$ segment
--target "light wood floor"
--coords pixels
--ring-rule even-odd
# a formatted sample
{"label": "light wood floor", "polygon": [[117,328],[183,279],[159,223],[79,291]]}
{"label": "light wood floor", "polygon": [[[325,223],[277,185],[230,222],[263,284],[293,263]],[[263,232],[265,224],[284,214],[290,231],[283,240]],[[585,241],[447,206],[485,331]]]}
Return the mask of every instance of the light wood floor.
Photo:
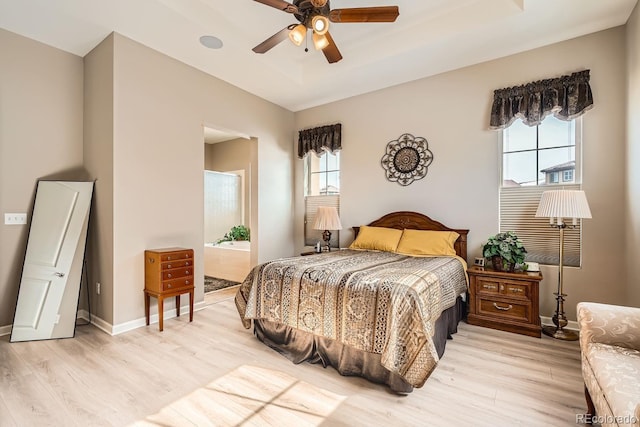
{"label": "light wood floor", "polygon": [[73,339],[18,343],[8,343],[8,336],[0,338],[0,426],[118,426],[239,425],[408,426],[457,426],[463,424],[475,426],[575,426],[575,416],[585,410],[578,344],[553,340],[548,338],[537,339],[460,323],[459,331],[447,345],[445,355],[424,387],[406,396],[393,395],[383,386],[370,383],[360,378],[342,377],[332,369],[305,363],[296,366],[258,341],[250,331],[243,329],[231,298],[235,288],[204,297],[209,306],[195,313],[193,323],[188,323],[188,316],[167,320],[162,333],[153,325],[112,337],[91,326],[79,327]]}

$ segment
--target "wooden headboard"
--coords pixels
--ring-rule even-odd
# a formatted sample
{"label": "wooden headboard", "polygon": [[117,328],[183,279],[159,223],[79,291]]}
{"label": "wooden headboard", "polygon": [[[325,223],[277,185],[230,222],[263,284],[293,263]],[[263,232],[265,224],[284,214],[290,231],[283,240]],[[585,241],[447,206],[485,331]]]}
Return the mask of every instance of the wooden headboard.
{"label": "wooden headboard", "polygon": [[[400,211],[387,214],[367,225],[371,226],[401,229],[408,229],[442,231],[454,231],[460,235],[454,244],[455,253],[466,261],[467,257],[467,241],[468,229],[458,229],[450,228],[439,222],[432,219],[425,215],[416,212],[404,211]],[[357,238],[360,227],[352,227]]]}

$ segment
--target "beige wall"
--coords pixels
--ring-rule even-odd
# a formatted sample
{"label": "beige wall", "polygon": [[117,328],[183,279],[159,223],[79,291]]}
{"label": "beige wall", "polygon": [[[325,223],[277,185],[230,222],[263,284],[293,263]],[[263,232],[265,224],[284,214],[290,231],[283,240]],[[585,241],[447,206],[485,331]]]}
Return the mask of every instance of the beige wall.
{"label": "beige wall", "polygon": [[4,225],[4,212],[31,213],[37,181],[42,178],[51,179],[87,179],[82,167],[83,91],[83,66],[81,58],[4,30],[0,29],[0,166],[0,280],[0,333],[10,331],[4,326],[12,323],[27,242],[28,225]]}
{"label": "beige wall", "polygon": [[[584,116],[584,173],[583,186],[589,200],[594,218],[583,223],[584,248],[582,269],[566,268],[565,273],[565,290],[568,295],[566,311],[569,318],[575,319],[575,303],[585,300],[621,303],[625,301],[625,268],[614,268],[624,264],[624,206],[625,104],[625,28],[614,29],[363,95],[296,113],[296,129],[338,122],[343,124],[343,143],[341,171],[341,218],[344,228],[365,224],[391,211],[410,210],[426,213],[435,219],[455,228],[469,228],[469,259],[480,255],[480,247],[498,228],[499,133],[488,130],[489,113],[494,89],[562,75],[584,69],[591,69],[591,80],[596,106]],[[387,143],[405,133],[427,138],[434,160],[426,177],[406,187],[386,181],[380,162]],[[554,292],[557,286],[557,267],[543,267],[544,280],[541,286],[541,315],[550,317],[555,309]],[[295,243],[299,251],[303,243],[303,161],[296,160],[295,194],[296,200]],[[341,232],[341,246],[349,244],[353,236],[349,229]]]}
{"label": "beige wall", "polygon": [[[91,172],[91,178],[96,179],[94,191],[93,207],[90,222],[87,250],[88,279],[92,314],[109,323],[113,322],[114,295],[113,290],[113,264],[114,232],[113,217],[114,202],[113,191],[114,146],[113,142],[114,88],[114,66],[113,61],[114,37],[110,36],[84,57],[84,163],[87,170]],[[96,282],[101,282],[101,293],[96,293]]]}
{"label": "beige wall", "polygon": [[142,318],[144,314],[143,293],[143,251],[148,248],[179,246],[194,248],[196,265],[196,301],[203,301],[203,223],[204,205],[202,176],[204,162],[203,123],[212,124],[257,138],[260,191],[258,202],[258,253],[261,261],[292,254],[292,197],[293,149],[292,145],[293,113],[183,64],[115,33],[114,40],[114,126],[113,146],[114,179],[113,196],[114,256],[113,265],[114,325]]}
{"label": "beige wall", "polygon": [[258,141],[254,138],[248,139],[241,138],[214,144],[205,144],[205,169],[216,171],[230,171],[243,170],[245,183],[245,215],[244,222],[250,228],[251,238],[251,257],[250,266],[256,265],[258,261],[258,249],[257,240],[253,238],[258,235],[258,193],[259,189],[258,176]]}
{"label": "beige wall", "polygon": [[627,215],[626,230],[628,237],[626,255],[628,278],[628,305],[640,306],[640,270],[637,265],[640,255],[640,121],[640,4],[636,6],[627,24],[627,80],[628,84],[627,95],[627,151],[626,155],[627,177]]}

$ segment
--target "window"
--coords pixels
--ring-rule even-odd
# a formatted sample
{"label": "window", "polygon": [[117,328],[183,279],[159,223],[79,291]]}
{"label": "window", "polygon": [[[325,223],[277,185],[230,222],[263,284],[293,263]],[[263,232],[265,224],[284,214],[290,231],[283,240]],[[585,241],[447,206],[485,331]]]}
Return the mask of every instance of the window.
{"label": "window", "polygon": [[[538,126],[528,127],[519,120],[502,131],[503,144],[502,157],[502,185],[500,189],[500,231],[514,231],[522,240],[528,252],[526,261],[533,261],[545,264],[558,264],[559,241],[558,230],[549,226],[549,220],[545,218],[534,218],[542,192],[553,188],[572,189],[580,189],[580,118],[567,122],[549,116]],[[579,226],[574,229],[565,228],[564,264],[568,266],[580,266],[581,250],[581,234]]]}
{"label": "window", "polygon": [[[324,150],[322,155],[318,156],[313,152],[309,152],[304,159],[305,171],[304,169],[305,205],[305,226],[304,231],[305,245],[310,246],[315,245],[318,241],[322,241],[322,230],[314,230],[313,227],[318,206],[334,206],[339,211],[340,177],[340,151],[333,153]],[[339,247],[339,232],[332,230],[332,235],[330,243],[332,247]]]}
{"label": "window", "polygon": [[244,171],[219,172],[204,170],[204,200],[205,206],[204,231],[205,243],[214,243],[221,239],[233,226],[244,225],[244,196],[243,189]]}

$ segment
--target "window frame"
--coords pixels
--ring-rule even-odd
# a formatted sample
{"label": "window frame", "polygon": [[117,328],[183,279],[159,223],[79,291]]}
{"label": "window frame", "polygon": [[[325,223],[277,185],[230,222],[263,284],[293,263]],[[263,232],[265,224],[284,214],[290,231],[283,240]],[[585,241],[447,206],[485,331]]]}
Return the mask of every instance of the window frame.
{"label": "window frame", "polygon": [[[324,150],[320,157],[313,151],[308,152],[303,158],[304,178],[303,186],[304,202],[303,231],[304,246],[313,246],[318,241],[322,241],[322,230],[312,230],[312,225],[315,221],[315,216],[318,206],[334,206],[340,214],[341,163],[341,156],[340,151],[332,152],[328,150]],[[311,161],[313,156],[321,159],[329,154],[337,155],[337,169],[329,169],[329,162],[328,157],[324,159],[326,166],[324,171],[312,172]],[[312,179],[313,174],[324,174],[325,178],[324,183],[325,192],[318,191],[318,195],[310,194]],[[329,192],[329,173],[337,173],[337,192]],[[339,230],[332,231],[332,236],[330,242],[332,248],[339,248]],[[319,190],[323,187],[319,183]]]}
{"label": "window frame", "polygon": [[[557,183],[548,183],[547,180],[536,179],[536,184],[518,187],[516,188],[524,188],[529,187],[533,189],[538,189],[545,188],[545,190],[561,189],[565,187],[576,188],[574,187],[582,188],[582,179],[583,173],[582,168],[583,120],[582,116],[573,119],[575,126],[574,130],[575,164],[575,168],[573,172],[573,182],[565,182],[559,179]],[[502,228],[503,221],[502,200],[502,193],[504,188],[511,188],[504,185],[504,157],[505,153],[512,153],[504,151],[506,128],[499,131],[499,145],[498,156],[499,160],[498,189],[498,231],[510,231]],[[582,268],[583,251],[582,238],[582,221],[579,219],[578,236],[579,260],[577,265],[569,265],[565,263],[565,267],[570,268]],[[548,226],[549,222],[547,218],[531,218],[531,222],[545,220],[550,241],[559,242],[557,229]],[[540,152],[539,131],[537,124],[536,129],[536,151]],[[571,240],[569,234],[570,228],[565,231],[565,251],[567,246],[567,240]],[[557,263],[538,261],[541,265],[557,265]],[[536,153],[536,168],[538,168],[539,160],[538,162],[539,155]],[[541,150],[547,150],[558,147],[546,147]]]}

